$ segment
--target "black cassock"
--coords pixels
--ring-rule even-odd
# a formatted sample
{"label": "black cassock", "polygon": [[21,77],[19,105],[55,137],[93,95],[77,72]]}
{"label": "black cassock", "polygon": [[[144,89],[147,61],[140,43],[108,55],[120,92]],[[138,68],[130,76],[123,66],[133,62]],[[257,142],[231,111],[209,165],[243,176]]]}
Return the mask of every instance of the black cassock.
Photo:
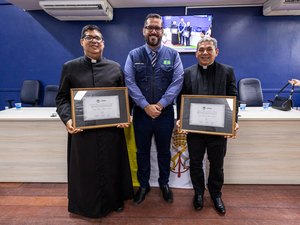
{"label": "black cassock", "polygon": [[[127,150],[125,137],[123,129],[113,127],[109,128],[90,129],[68,136],[68,195],[69,201],[68,210],[73,213],[93,218],[103,217],[120,206],[124,200],[132,198],[133,190]],[[71,117],[70,92],[70,88],[107,87],[116,87],[123,86],[123,74],[119,64],[103,58],[99,61],[93,62],[88,57],[84,56],[65,63],[63,67],[61,76],[60,87],[56,100],[57,106],[57,111],[62,121],[66,123]]]}

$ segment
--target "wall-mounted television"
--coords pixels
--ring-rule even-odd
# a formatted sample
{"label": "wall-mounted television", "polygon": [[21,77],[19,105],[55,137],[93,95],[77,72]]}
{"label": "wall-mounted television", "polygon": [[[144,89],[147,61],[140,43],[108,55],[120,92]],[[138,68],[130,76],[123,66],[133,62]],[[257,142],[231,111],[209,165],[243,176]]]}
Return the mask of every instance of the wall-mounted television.
{"label": "wall-mounted television", "polygon": [[211,36],[212,28],[212,19],[213,19],[212,15],[187,15],[183,16],[162,16],[163,21],[164,25],[164,34],[162,40],[163,44],[176,50],[179,52],[195,52],[196,50],[198,41],[205,35]]}

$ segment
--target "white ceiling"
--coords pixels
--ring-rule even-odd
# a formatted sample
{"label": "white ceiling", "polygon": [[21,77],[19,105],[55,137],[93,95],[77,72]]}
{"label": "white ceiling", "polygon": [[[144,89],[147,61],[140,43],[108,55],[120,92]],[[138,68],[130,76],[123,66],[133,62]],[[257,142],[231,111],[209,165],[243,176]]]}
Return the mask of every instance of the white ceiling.
{"label": "white ceiling", "polygon": [[[228,6],[261,6],[268,0],[107,0],[113,8],[124,8],[147,7],[163,7],[186,6],[212,6],[210,7],[219,6],[225,7]],[[39,0],[6,0],[12,3],[23,9],[28,10],[41,10],[39,4]],[[78,0],[80,1],[87,1],[89,0]]]}

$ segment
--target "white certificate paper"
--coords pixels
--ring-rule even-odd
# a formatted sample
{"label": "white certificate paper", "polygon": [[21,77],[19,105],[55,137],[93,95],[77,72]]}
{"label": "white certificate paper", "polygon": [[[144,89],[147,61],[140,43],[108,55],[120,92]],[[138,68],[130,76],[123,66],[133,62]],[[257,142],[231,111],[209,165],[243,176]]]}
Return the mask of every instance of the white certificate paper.
{"label": "white certificate paper", "polygon": [[114,96],[92,96],[84,97],[83,100],[83,111],[84,121],[96,120],[107,119],[113,119],[120,118],[119,98],[118,94]]}
{"label": "white certificate paper", "polygon": [[189,124],[192,125],[204,126],[219,127],[224,127],[225,125],[225,105],[221,104],[209,104],[195,103],[191,103],[190,106],[190,113]]}

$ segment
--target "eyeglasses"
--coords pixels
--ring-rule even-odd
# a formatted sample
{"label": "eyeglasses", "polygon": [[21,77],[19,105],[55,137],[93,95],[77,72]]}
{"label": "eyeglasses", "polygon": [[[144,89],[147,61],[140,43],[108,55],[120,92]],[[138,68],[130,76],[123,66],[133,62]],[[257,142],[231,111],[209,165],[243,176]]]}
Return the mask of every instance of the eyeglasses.
{"label": "eyeglasses", "polygon": [[158,32],[162,31],[162,27],[154,26],[145,26],[144,28],[148,30],[149,31],[154,31]]}
{"label": "eyeglasses", "polygon": [[103,38],[99,36],[92,36],[89,35],[85,36],[82,38],[89,42],[92,42],[94,40],[96,42],[102,42],[103,40]]}

